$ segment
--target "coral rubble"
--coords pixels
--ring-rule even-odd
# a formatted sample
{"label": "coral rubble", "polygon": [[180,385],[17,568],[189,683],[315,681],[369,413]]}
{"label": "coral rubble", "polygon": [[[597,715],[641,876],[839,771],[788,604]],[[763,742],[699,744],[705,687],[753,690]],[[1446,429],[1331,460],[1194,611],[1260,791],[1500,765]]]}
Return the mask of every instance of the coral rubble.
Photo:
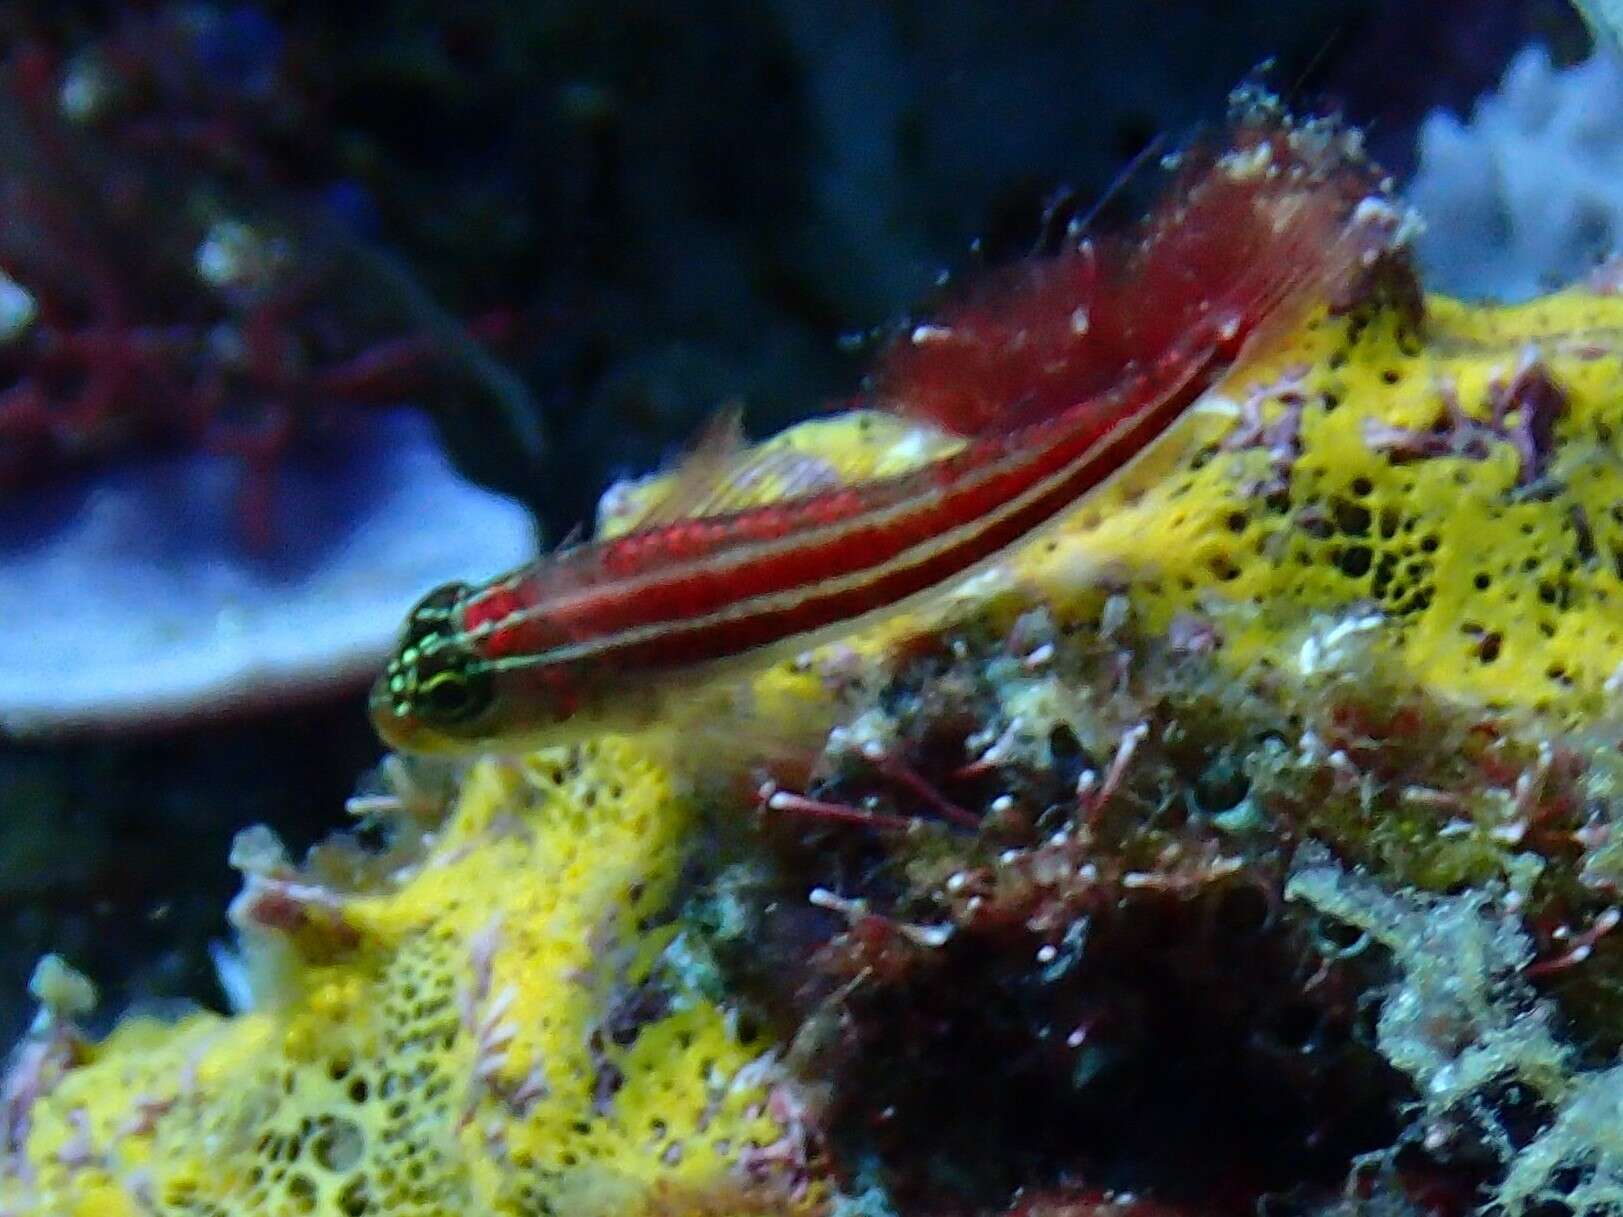
{"label": "coral rubble", "polygon": [[[922,610],[754,676],[737,700],[731,753],[651,733],[472,765],[444,808],[423,771],[367,804],[367,831],[293,866],[266,831],[239,841],[242,1014],[128,1021],[101,1043],[76,1031],[72,1001],[57,1000],[16,1053],[5,1089],[2,1205],[17,1213],[724,1213],[945,1214],[1353,1212],[1616,1211],[1620,983],[1618,699],[1623,538],[1615,441],[1623,426],[1623,299],[1584,287],[1508,309],[1428,299],[1395,264],[1311,319],[1191,416],[1166,447],[1021,553]],[[819,421],[773,441],[786,455],[880,466],[928,455],[859,413]],[[805,755],[749,754],[780,714],[807,721],[832,712],[841,724]],[[645,484],[609,496],[604,528],[633,516]]]}

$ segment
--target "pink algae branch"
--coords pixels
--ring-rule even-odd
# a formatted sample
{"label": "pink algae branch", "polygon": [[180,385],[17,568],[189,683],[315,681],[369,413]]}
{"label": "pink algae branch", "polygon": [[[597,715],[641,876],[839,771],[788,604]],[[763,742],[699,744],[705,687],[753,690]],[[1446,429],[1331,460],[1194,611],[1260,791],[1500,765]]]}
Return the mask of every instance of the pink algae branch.
{"label": "pink algae branch", "polygon": [[[24,1041],[13,1051],[0,1085],[0,1165],[27,1179],[32,1169],[26,1153],[36,1105],[55,1090],[69,1071],[84,1061],[87,1041],[76,1020],[90,1011],[96,1000],[94,987],[55,956],[49,954],[37,964],[29,991],[40,1001],[40,1009]],[[75,1142],[88,1140],[82,1132]]]}
{"label": "pink algae branch", "polygon": [[1442,409],[1432,426],[1422,429],[1400,427],[1374,420],[1366,420],[1364,438],[1371,450],[1385,454],[1394,463],[1453,456],[1478,461],[1487,459],[1497,446],[1507,444],[1516,452],[1518,463],[1517,486],[1524,488],[1535,486],[1544,476],[1555,441],[1555,426],[1566,410],[1566,393],[1550,375],[1536,348],[1529,348],[1511,377],[1494,382],[1488,393],[1489,416],[1484,420],[1466,412],[1453,385],[1439,386]]}

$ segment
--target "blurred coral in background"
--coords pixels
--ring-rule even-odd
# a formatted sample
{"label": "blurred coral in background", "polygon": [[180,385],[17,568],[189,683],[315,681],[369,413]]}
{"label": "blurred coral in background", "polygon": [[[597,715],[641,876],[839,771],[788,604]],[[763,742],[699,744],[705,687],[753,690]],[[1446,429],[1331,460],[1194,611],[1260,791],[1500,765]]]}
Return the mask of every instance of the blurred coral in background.
{"label": "blurred coral in background", "polygon": [[[463,479],[445,456],[427,411],[461,401],[520,452],[539,452],[540,431],[526,392],[480,344],[522,340],[525,319],[495,304],[465,327],[440,310],[405,267],[373,242],[366,191],[326,166],[308,144],[325,137],[321,95],[288,56],[281,27],[257,9],[123,8],[98,30],[67,11],[9,14],[0,109],[0,614],[32,623],[0,641],[0,731],[24,740],[94,730],[110,741],[241,713],[302,706],[361,686],[393,638],[401,609],[423,586],[476,566],[492,572],[532,555],[537,531],[523,506]],[[49,749],[0,754],[0,792],[21,806],[8,827],[12,852],[53,873],[58,850],[79,855],[66,874],[98,873],[106,814],[89,813],[91,833],[59,836],[32,814],[40,793],[31,775],[52,770]],[[147,800],[162,807],[165,778],[155,775]],[[364,734],[355,731],[351,767],[364,761]]]}

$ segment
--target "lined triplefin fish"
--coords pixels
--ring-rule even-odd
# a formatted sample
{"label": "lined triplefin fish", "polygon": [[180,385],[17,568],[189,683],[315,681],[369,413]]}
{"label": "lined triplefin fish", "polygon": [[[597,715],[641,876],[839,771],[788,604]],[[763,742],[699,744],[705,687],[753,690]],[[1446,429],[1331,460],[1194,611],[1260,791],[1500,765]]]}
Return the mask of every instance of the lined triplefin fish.
{"label": "lined triplefin fish", "polygon": [[1398,239],[1399,215],[1353,136],[1326,122],[1292,123],[1266,104],[1236,123],[1225,150],[1183,153],[1170,191],[1134,237],[1098,242],[1069,235],[1061,252],[1031,258],[977,278],[935,318],[896,337],[868,388],[872,407],[965,439],[942,457],[896,475],[816,484],[765,502],[748,490],[763,466],[714,443],[700,448],[660,502],[628,533],[569,546],[481,586],[445,585],[429,593],[410,614],[397,651],[373,691],[376,729],[391,746],[413,752],[516,750],[664,721],[698,683],[761,668],[936,593],[1028,539],[1145,451],[1194,403],[1313,306],[1348,294]]}

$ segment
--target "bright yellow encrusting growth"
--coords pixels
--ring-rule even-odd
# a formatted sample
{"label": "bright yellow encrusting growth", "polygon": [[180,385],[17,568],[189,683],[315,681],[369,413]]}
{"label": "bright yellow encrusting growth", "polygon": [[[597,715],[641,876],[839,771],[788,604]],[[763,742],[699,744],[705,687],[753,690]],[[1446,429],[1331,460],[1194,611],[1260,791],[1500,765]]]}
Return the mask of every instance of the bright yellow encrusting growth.
{"label": "bright yellow encrusting growth", "polygon": [[35,1104],[22,1160],[0,1186],[0,1211],[63,1214],[390,1214],[634,1213],[672,1196],[741,1195],[752,1181],[782,1194],[795,1184],[797,1149],[769,1112],[776,1078],[763,1046],[745,1045],[724,1011],[661,966],[693,813],[666,773],[629,743],[607,742],[571,753],[540,754],[522,764],[481,763],[470,772],[457,805],[423,857],[381,890],[351,896],[290,893],[336,906],[333,958],[313,966],[294,962],[269,1007],[230,1020],[198,1015],[176,1026],[129,1021]]}
{"label": "bright yellow encrusting growth", "polygon": [[[1264,659],[1290,671],[1311,667],[1314,616],[1369,609],[1400,665],[1436,691],[1508,707],[1591,715],[1603,705],[1605,683],[1623,660],[1623,508],[1623,466],[1616,439],[1623,431],[1623,299],[1574,290],[1515,308],[1472,308],[1450,300],[1429,300],[1422,341],[1408,335],[1392,311],[1362,323],[1322,318],[1261,367],[1225,387],[1229,398],[1261,406],[1262,433],[1246,437],[1247,420],[1130,503],[1120,491],[1088,504],[1054,540],[1023,555],[1014,568],[1063,599],[1068,573],[1108,571],[1124,583],[1147,626],[1164,630],[1180,612],[1205,615],[1219,627],[1227,659],[1238,667]],[[1529,421],[1515,411],[1490,435],[1491,400],[1536,364],[1560,393],[1552,442],[1533,468],[1509,437]],[[1468,452],[1414,452],[1426,440],[1445,446],[1452,432]],[[1280,423],[1287,411],[1299,411],[1299,435]]]}

